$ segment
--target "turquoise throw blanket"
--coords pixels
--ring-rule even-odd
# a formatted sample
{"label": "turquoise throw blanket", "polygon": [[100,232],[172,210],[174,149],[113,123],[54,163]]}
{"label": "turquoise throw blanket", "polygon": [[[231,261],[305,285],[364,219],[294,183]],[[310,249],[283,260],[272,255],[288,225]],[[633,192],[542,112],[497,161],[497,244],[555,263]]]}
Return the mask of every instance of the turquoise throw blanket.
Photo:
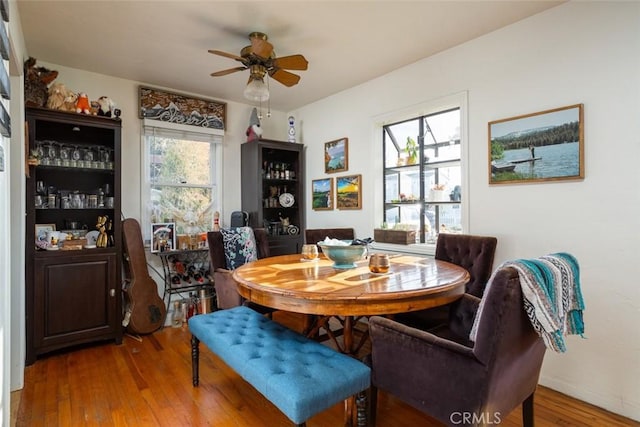
{"label": "turquoise throw blanket", "polygon": [[[504,267],[512,267],[518,271],[524,299],[524,308],[535,330],[543,339],[546,347],[558,352],[566,352],[566,347],[564,337],[570,334],[578,334],[582,336],[584,332],[583,311],[585,307],[580,287],[579,268],[577,260],[571,255],[567,253],[557,253],[540,257],[535,259],[508,261],[502,264],[496,271]],[[474,341],[483,306],[483,299],[476,315],[470,337]],[[486,285],[485,296],[493,281],[493,276]]]}

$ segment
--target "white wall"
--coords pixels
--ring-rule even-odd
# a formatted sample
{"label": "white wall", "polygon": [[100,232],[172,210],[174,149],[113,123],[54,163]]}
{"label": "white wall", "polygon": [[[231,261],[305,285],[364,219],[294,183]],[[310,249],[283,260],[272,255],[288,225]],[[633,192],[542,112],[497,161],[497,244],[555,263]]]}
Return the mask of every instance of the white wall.
{"label": "white wall", "polygon": [[24,135],[20,119],[24,110],[22,98],[23,89],[21,73],[24,44],[20,20],[15,1],[11,0],[9,4],[10,21],[9,26],[10,51],[10,73],[11,99],[9,112],[12,119],[12,134],[8,152],[5,152],[5,162],[9,162],[6,169],[4,186],[0,192],[1,203],[8,203],[0,216],[5,243],[0,248],[0,252],[6,251],[5,263],[0,266],[3,276],[0,282],[0,302],[2,314],[0,318],[0,328],[3,332],[5,345],[0,351],[0,362],[2,366],[0,402],[1,410],[0,425],[9,425],[10,407],[10,397],[9,390],[15,390],[23,387],[24,355],[24,345],[26,338],[24,332],[24,247],[25,224],[24,217],[25,208],[24,193]]}
{"label": "white wall", "polygon": [[[498,236],[496,266],[507,259],[533,257],[557,251],[572,252],[581,263],[582,288],[586,302],[586,339],[569,337],[567,354],[547,353],[541,377],[541,384],[640,421],[640,330],[637,323],[640,310],[640,265],[637,258],[640,229],[640,46],[640,2],[571,2],[305,107],[293,113],[302,124],[307,152],[307,181],[324,177],[322,143],[341,137],[349,137],[349,173],[363,174],[363,209],[359,211],[307,211],[307,227],[355,226],[357,237],[371,236],[381,221],[381,146],[379,133],[372,124],[381,115],[468,90],[469,188],[470,233]],[[575,104],[584,103],[586,179],[578,182],[488,186],[487,121]]]}

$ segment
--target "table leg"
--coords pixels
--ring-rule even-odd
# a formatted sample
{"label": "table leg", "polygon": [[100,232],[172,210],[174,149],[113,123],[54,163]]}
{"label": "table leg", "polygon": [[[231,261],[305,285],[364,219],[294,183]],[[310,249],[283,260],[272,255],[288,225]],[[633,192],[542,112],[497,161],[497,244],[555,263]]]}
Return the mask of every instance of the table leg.
{"label": "table leg", "polygon": [[344,320],[343,331],[343,352],[350,355],[354,356],[353,341],[353,320],[354,320],[353,316],[345,316]]}

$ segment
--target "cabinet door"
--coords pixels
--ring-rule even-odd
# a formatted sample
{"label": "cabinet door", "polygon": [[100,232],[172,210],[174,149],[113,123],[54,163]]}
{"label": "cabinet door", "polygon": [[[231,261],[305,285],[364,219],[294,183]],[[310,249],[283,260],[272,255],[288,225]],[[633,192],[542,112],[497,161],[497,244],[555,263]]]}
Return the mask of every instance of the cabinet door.
{"label": "cabinet door", "polygon": [[116,253],[111,253],[71,256],[43,256],[35,260],[34,314],[34,346],[38,353],[102,338],[107,339],[115,337],[117,333],[116,300],[120,293],[116,291]]}

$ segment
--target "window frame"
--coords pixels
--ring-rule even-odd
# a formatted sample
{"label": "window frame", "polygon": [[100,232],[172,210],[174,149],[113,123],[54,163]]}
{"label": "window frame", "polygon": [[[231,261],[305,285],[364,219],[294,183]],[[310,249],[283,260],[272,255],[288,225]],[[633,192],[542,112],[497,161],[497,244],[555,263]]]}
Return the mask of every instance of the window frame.
{"label": "window frame", "polygon": [[[385,174],[386,170],[383,134],[385,126],[417,119],[455,109],[460,109],[460,173],[462,192],[463,196],[459,204],[461,217],[460,222],[463,233],[468,233],[469,227],[469,196],[470,192],[468,166],[469,141],[468,136],[468,95],[466,91],[429,101],[379,116],[374,119],[376,138],[381,155],[378,157],[379,175],[375,178],[382,190],[374,195],[375,205],[375,228],[379,228],[384,222],[386,209],[385,190]],[[434,254],[435,242],[429,243],[424,242],[407,245],[375,244],[379,247],[385,246],[395,250],[411,252],[423,252],[427,254]],[[428,192],[426,189],[417,202],[425,207],[427,203]],[[424,180],[424,164],[420,171],[420,182]],[[419,143],[421,153],[424,147],[422,139]]]}
{"label": "window frame", "polygon": [[[211,212],[222,212],[223,188],[223,159],[224,131],[222,130],[190,126],[147,119],[142,119],[141,142],[140,146],[141,152],[141,216],[140,220],[143,238],[146,246],[150,245],[151,229],[151,216],[150,207],[152,187],[157,186],[176,188],[186,188],[209,189],[211,193],[212,203]],[[176,139],[180,139],[210,143],[210,168],[209,172],[210,182],[206,184],[197,184],[166,182],[151,182],[150,169],[151,154],[147,139],[152,132],[157,132],[158,136]]]}

